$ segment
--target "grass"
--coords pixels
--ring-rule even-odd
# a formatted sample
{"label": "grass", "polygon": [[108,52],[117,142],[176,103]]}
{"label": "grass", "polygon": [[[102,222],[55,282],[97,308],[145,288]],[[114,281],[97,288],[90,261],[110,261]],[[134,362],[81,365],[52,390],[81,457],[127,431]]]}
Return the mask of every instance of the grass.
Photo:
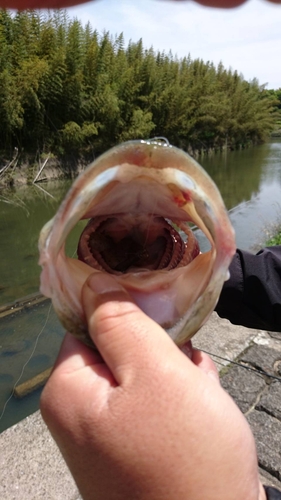
{"label": "grass", "polygon": [[281,231],[279,228],[279,231],[272,237],[268,240],[266,242],[266,246],[270,246],[281,245]]}
{"label": "grass", "polygon": [[281,245],[281,207],[278,208],[277,220],[273,223],[269,223],[264,227],[260,233],[260,241],[255,243],[250,250],[255,253],[266,247]]}

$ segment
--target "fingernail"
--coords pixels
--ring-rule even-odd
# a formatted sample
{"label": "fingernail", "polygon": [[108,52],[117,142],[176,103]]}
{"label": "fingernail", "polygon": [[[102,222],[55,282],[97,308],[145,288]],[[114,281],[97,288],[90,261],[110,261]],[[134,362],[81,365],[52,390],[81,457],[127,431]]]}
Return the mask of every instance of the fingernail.
{"label": "fingernail", "polygon": [[98,273],[94,273],[88,278],[86,283],[91,290],[97,294],[102,294],[110,292],[124,291],[123,287],[118,283],[114,277],[102,272],[96,272]]}

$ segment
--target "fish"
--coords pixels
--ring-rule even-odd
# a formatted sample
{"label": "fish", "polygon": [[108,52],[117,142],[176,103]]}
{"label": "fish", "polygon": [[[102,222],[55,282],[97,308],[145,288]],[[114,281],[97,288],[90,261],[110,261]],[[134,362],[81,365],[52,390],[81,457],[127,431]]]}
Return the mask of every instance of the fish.
{"label": "fish", "polygon": [[[77,177],[53,219],[46,224],[41,231],[39,241],[39,263],[42,267],[39,290],[47,297],[51,298],[55,310],[64,328],[86,344],[94,347],[88,332],[87,324],[81,301],[81,290],[88,277],[94,272],[109,273],[126,289],[136,303],[146,314],[163,327],[176,344],[181,347],[200,329],[216,306],[224,281],[229,278],[228,268],[236,249],[234,232],[219,190],[204,169],[186,152],[169,144],[166,139],[155,138],[147,140],[132,140],[116,146],[100,156]],[[77,258],[71,258],[65,255],[65,243],[68,235],[75,225],[82,219],[88,220],[77,245]],[[202,231],[209,242],[209,248],[205,251],[201,250],[194,231],[194,226]]]}

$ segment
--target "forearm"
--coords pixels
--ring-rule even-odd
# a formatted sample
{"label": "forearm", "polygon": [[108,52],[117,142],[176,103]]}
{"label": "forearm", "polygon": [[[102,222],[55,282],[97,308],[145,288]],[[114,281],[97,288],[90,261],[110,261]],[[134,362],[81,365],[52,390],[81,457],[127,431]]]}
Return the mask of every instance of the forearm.
{"label": "forearm", "polygon": [[265,487],[266,496],[266,500],[281,500],[281,492],[274,488],[270,487]]}
{"label": "forearm", "polygon": [[222,317],[228,319],[234,324],[244,325],[248,327],[276,331],[281,331],[281,245],[261,250],[258,254],[254,255],[249,252],[237,250],[229,269],[230,273],[230,279],[225,282],[223,289],[216,308],[217,313]]}

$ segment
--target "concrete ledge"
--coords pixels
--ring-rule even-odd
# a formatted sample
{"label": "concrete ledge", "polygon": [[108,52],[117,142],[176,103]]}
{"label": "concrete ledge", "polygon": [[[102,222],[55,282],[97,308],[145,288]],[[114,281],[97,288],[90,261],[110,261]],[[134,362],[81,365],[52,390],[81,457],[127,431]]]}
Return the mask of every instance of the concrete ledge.
{"label": "concrete ledge", "polygon": [[0,435],[0,496],[1,500],[75,500],[81,499],[75,483],[60,453],[38,411],[27,418],[18,424],[8,429]]}

